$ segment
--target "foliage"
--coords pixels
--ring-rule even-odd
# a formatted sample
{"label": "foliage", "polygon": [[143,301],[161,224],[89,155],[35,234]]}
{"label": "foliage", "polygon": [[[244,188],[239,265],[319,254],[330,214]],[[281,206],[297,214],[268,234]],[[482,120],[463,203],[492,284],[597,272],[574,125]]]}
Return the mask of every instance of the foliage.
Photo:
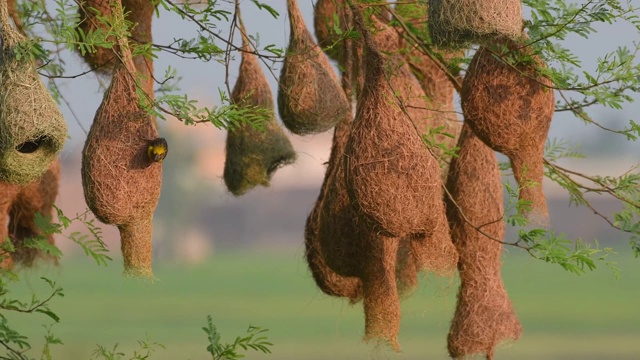
{"label": "foliage", "polygon": [[209,343],[207,347],[207,352],[212,356],[212,360],[233,360],[243,358],[245,354],[239,353],[240,349],[247,351],[249,349],[267,354],[271,353],[270,347],[274,344],[271,344],[263,334],[269,330],[254,326],[249,326],[244,337],[236,337],[233,343],[221,343],[221,335],[213,324],[212,317],[208,315],[207,320],[207,326],[202,328],[207,335]]}
{"label": "foliage", "polygon": [[[524,0],[527,16],[524,26],[530,39],[525,43],[550,66],[538,69],[551,79],[557,96],[556,113],[568,112],[584,123],[597,129],[615,134],[628,141],[637,141],[640,136],[640,122],[632,119],[618,128],[610,128],[594,117],[592,109],[599,105],[617,111],[633,100],[633,94],[640,92],[640,63],[638,59],[640,43],[620,46],[599,56],[595,68],[587,70],[569,45],[576,38],[588,38],[605,26],[614,23],[626,23],[636,34],[640,35],[640,18],[632,0],[587,0],[577,3],[561,0]],[[160,79],[155,79],[158,86],[154,100],[139,90],[142,107],[152,115],[162,119],[173,117],[187,125],[208,124],[231,131],[244,123],[261,130],[269,111],[247,107],[240,108],[230,102],[229,67],[233,58],[241,50],[234,40],[239,6],[237,2],[211,0],[197,4],[167,0],[156,0],[158,17],[171,12],[195,29],[191,38],[175,38],[167,44],[131,44],[134,54],[152,58],[167,55],[195,61],[214,62],[225,68],[225,89],[218,89],[219,106],[204,107],[179,89],[180,75],[174,67],[168,67]],[[36,61],[40,74],[47,79],[49,90],[59,103],[71,104],[60,87],[61,79],[75,79],[91,73],[95,68],[78,73],[66,63],[64,53],[75,50],[82,54],[93,52],[98,48],[113,48],[118,38],[130,37],[132,24],[123,16],[99,16],[98,21],[108,26],[85,33],[77,27],[78,15],[76,2],[72,0],[55,0],[50,7],[44,0],[20,1],[18,8],[27,38],[17,49],[17,57],[28,57]],[[617,177],[586,174],[558,165],[563,158],[584,158],[568,140],[549,139],[545,151],[546,177],[566,190],[571,204],[588,208],[612,227],[627,235],[630,246],[636,257],[640,257],[640,174],[636,165]],[[550,229],[532,228],[520,214],[529,204],[517,199],[518,190],[505,183],[508,202],[503,220],[518,231],[518,239],[502,243],[522,249],[535,258],[558,266],[577,275],[595,269],[600,262],[618,274],[615,264],[607,258],[614,251],[579,239],[573,240]],[[7,312],[39,316],[58,322],[59,318],[51,307],[54,300],[65,296],[62,288],[46,277],[41,278],[48,291],[25,300],[12,297],[10,284],[21,281],[18,273],[0,268],[0,347],[7,351],[0,359],[30,359],[31,340],[13,329],[6,316]],[[36,221],[43,235],[25,241],[25,245],[57,258],[62,257],[60,250],[46,241],[46,234],[58,234],[75,243],[100,266],[111,261],[100,230],[86,212],[70,218],[56,207],[58,223],[38,214]],[[465,56],[446,58],[432,46],[427,30],[405,19],[389,7],[393,25],[403,30],[410,46],[418,48],[437,63],[458,90],[460,86],[458,74],[464,72],[475,49],[470,49]],[[249,327],[245,336],[237,337],[233,343],[221,343],[220,335],[209,316],[204,330],[208,338],[207,352],[215,359],[237,359],[243,357],[241,349],[270,353],[270,344],[264,335],[266,329]],[[261,44],[259,34],[249,36],[252,50],[275,77],[274,68],[283,60],[284,49],[277,44]],[[161,345],[147,339],[131,357],[114,348],[99,346],[92,356],[97,359],[147,359]],[[600,212],[591,202],[592,196],[606,196],[619,202],[622,208],[611,215]],[[436,142],[436,135],[450,136],[435,127],[422,136],[429,147],[438,147],[447,155],[454,155],[456,151]],[[44,343],[40,359],[51,359],[50,346],[63,344],[52,332],[52,327],[45,327]],[[276,20],[283,16],[265,1],[251,0],[250,4]],[[339,18],[335,17],[335,32],[345,38],[357,38],[357,33],[351,29],[344,31],[339,26]],[[0,260],[15,250],[10,240],[0,245]],[[65,233],[74,222],[83,224],[87,232]],[[503,59],[506,64],[530,59],[512,59],[507,56]],[[380,11],[381,5],[370,5],[371,11]],[[502,164],[501,169],[508,172],[509,164]]]}

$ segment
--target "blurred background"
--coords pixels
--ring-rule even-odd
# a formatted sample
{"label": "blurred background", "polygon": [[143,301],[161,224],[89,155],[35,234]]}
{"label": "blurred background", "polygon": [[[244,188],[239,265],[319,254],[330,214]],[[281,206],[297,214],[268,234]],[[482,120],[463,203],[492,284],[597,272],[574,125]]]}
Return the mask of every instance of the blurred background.
{"label": "blurred background", "polygon": [[[364,326],[361,305],[349,306],[345,301],[329,298],[317,290],[304,262],[303,227],[318,194],[330,148],[331,133],[304,137],[289,135],[298,154],[297,162],[276,172],[270,188],[257,188],[237,199],[226,191],[222,178],[226,132],[209,125],[187,126],[174,119],[160,122],[160,133],[169,141],[170,153],[164,162],[162,195],[154,220],[154,272],[158,279],[153,285],[121,277],[118,231],[110,225],[101,226],[114,261],[107,267],[98,267],[82,254],[80,247],[61,237],[57,244],[65,252],[60,268],[41,268],[24,272],[27,281],[16,292],[42,291],[38,278],[46,271],[65,288],[66,297],[51,304],[61,317],[61,323],[52,328],[66,345],[53,348],[54,359],[88,359],[97,343],[129,352],[148,337],[166,347],[153,354],[152,359],[206,359],[205,316],[211,314],[225,341],[231,341],[251,324],[271,329],[267,334],[274,344],[272,356],[249,354],[248,358],[299,359],[446,359],[446,335],[455,304],[457,280],[425,278],[417,292],[403,302],[403,318],[400,340],[404,353],[394,354],[360,343]],[[567,195],[549,182],[544,184],[553,228],[571,238],[597,239],[603,247],[612,247],[620,253],[614,257],[623,273],[620,281],[605,267],[581,276],[569,274],[556,265],[540,263],[515,248],[507,248],[503,257],[505,282],[524,327],[523,339],[498,351],[497,359],[640,359],[640,310],[634,303],[640,296],[639,260],[633,258],[625,235],[612,230],[604,221],[585,208],[570,207]],[[96,110],[102,99],[102,80],[92,75],[58,82],[70,103],[61,107],[67,119],[71,135],[62,155],[62,182],[57,204],[69,217],[86,210],[80,178],[81,149]],[[620,175],[639,161],[640,145],[596,128],[564,113],[555,116],[549,136],[576,145],[588,158],[560,161],[566,167],[589,174]],[[214,61],[187,60],[161,52],[155,64],[156,77],[161,78],[168,66],[178,68],[181,89],[202,106],[219,106],[218,89],[224,89],[225,67]],[[637,40],[637,31],[623,23],[598,27],[599,33],[588,38],[567,38],[564,43],[583,60],[583,70],[594,71],[598,57]],[[240,2],[249,34],[259,34],[259,47],[271,44],[286,48],[289,29],[284,0],[266,1],[281,14],[278,20],[259,10],[251,0]],[[195,28],[175,15],[162,10],[154,22],[154,43],[168,44],[175,38],[195,36]],[[591,116],[611,128],[622,128],[640,113],[639,103],[632,103],[619,110],[593,108]],[[41,321],[17,317],[20,330],[35,337],[42,337]],[[605,214],[610,214],[620,206],[609,198],[593,197],[594,205]],[[87,68],[78,55],[69,53],[67,59],[68,72],[75,74]],[[312,29],[313,0],[298,1],[308,25]],[[232,60],[229,77],[232,88],[240,58]],[[221,22],[219,30],[224,37],[229,25]],[[276,80],[269,75],[274,92]]]}

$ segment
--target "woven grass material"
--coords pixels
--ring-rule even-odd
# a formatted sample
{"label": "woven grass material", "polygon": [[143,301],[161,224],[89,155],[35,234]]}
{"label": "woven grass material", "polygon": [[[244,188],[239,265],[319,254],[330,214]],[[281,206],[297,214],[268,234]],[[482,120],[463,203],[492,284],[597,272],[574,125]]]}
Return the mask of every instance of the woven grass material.
{"label": "woven grass material", "polygon": [[[342,37],[348,29],[349,23],[348,8],[345,4],[344,0],[318,0],[315,5],[314,10],[314,31],[318,44],[324,51],[328,57],[339,62],[343,60],[342,52],[344,46]],[[342,32],[339,34],[335,31],[336,27]],[[334,22],[337,17],[338,23]]]}
{"label": "woven grass material", "polygon": [[[4,243],[6,241],[10,241],[8,227],[10,209],[13,202],[20,190],[21,186],[19,185],[8,183],[0,180],[0,243]],[[7,269],[11,269],[14,264],[11,254],[0,250],[0,255],[3,259],[0,259],[0,268]]]}
{"label": "woven grass material", "polygon": [[67,134],[67,128],[64,118],[37,73],[33,63],[27,56],[17,60],[13,50],[26,39],[11,26],[6,2],[0,2],[0,17],[2,36],[2,51],[0,55],[0,87],[3,91],[0,95],[0,181],[18,184],[25,184],[36,180],[48,169],[64,146]]}
{"label": "woven grass material", "polygon": [[243,52],[238,78],[231,94],[231,100],[240,106],[247,106],[270,109],[270,117],[266,119],[264,131],[256,130],[245,124],[228,132],[226,142],[226,158],[223,175],[225,183],[230,192],[238,197],[258,185],[269,187],[271,177],[278,168],[295,162],[296,154],[291,143],[278,123],[273,112],[274,104],[271,91],[267,80],[261,68],[255,55],[249,53],[250,47],[242,26],[241,30],[243,37]]}
{"label": "woven grass material", "polygon": [[[104,31],[108,31],[107,25],[103,23],[98,19],[99,17],[112,18],[114,13],[114,1],[104,0],[80,0],[78,9],[79,17],[78,27],[84,34],[101,29]],[[104,75],[108,75],[112,74],[116,61],[115,47],[111,48],[96,46],[94,52],[85,52],[82,56],[88,65],[97,72]],[[113,37],[109,37],[108,41],[113,42],[117,40]]]}
{"label": "woven grass material", "polygon": [[[449,127],[449,121],[442,119],[441,114],[433,110],[433,103],[428,100],[417,79],[413,76],[408,63],[401,53],[400,45],[402,41],[400,34],[394,28],[384,24],[382,19],[374,15],[370,19],[370,26],[373,30],[372,40],[379,50],[386,54],[384,80],[392,91],[400,105],[401,111],[407,114],[420,133],[441,126]],[[455,270],[458,259],[456,250],[450,239],[448,226],[442,211],[429,234],[407,235],[413,249],[413,257],[417,263],[408,264],[421,270],[428,270],[443,276],[452,276]],[[440,148],[433,146],[430,150],[436,157],[441,168],[447,168],[450,157],[445,158],[444,153]],[[440,134],[435,140],[445,142],[450,147],[454,147],[456,143],[451,143],[452,139]],[[451,123],[450,130],[456,135],[454,128],[456,123]],[[446,174],[441,173],[441,178],[445,180]],[[438,188],[438,192],[442,194],[442,188]]]}
{"label": "woven grass material", "polygon": [[[131,32],[131,36],[134,42],[141,45],[145,45],[153,42],[152,33],[152,21],[155,10],[154,1],[148,0],[121,0],[125,13],[128,13],[126,19],[134,24]],[[140,55],[132,57],[139,76],[143,90],[153,98],[154,90],[154,67],[152,59]]]}
{"label": "woven grass material", "polygon": [[[540,224],[546,224],[548,220],[547,206],[542,187],[544,173],[542,157],[545,143],[554,112],[554,91],[548,87],[552,85],[550,80],[539,73],[537,68],[545,66],[537,56],[531,56],[527,49],[509,51],[520,46],[514,42],[508,42],[506,47],[496,46],[491,49],[481,47],[475,55],[469,67],[461,92],[462,107],[465,118],[478,137],[494,150],[501,152],[510,158],[515,177],[520,187],[519,198],[531,202],[531,211],[524,211],[531,221]],[[498,59],[492,53],[503,54],[507,51],[518,59],[533,59],[527,63],[521,62],[511,65],[506,64]]]}
{"label": "woven grass material", "polygon": [[440,196],[433,196],[441,193],[441,173],[436,160],[428,151],[395,95],[394,91],[385,77],[385,60],[372,41],[365,45],[366,59],[365,87],[359,98],[355,120],[345,151],[346,155],[345,174],[350,197],[361,216],[369,222],[375,232],[386,236],[395,237],[430,234],[437,222],[444,221],[444,206]]}
{"label": "woven grass material", "polygon": [[339,80],[330,65],[326,56],[314,41],[305,24],[297,4],[295,0],[287,0],[287,4],[291,28],[289,44],[279,80],[278,97],[278,109],[284,125],[295,134],[304,135],[323,132],[335,126],[338,122],[351,113],[351,106],[340,86]]}
{"label": "woven grass material", "polygon": [[[506,292],[500,273],[502,244],[479,233],[473,226],[480,227],[483,232],[495,239],[503,241],[505,233],[505,224],[501,219],[504,213],[501,178],[495,153],[475,136],[469,125],[464,125],[459,143],[459,156],[452,161],[447,186],[452,198],[447,198],[447,214],[450,222],[453,240],[460,254],[459,268],[461,281],[457,305],[448,338],[448,347],[450,355],[454,358],[462,358],[480,353],[486,354],[488,359],[492,359],[497,345],[506,340],[517,340],[521,334],[522,329]],[[465,222],[463,215],[470,221]]]}
{"label": "woven grass material", "polygon": [[[418,80],[426,96],[427,107],[431,109],[432,116],[426,124],[417,124],[419,130],[424,132],[427,127],[432,128],[443,127],[442,132],[453,136],[436,135],[434,140],[448,148],[455,147],[462,125],[455,110],[454,100],[455,92],[455,87],[449,78],[430,57],[420,50],[405,37],[400,37],[400,48],[404,50],[404,54],[413,74]],[[416,1],[412,4],[396,4],[396,13],[402,17],[403,21],[409,22],[412,26],[426,33],[428,20],[427,16],[428,12],[427,2]],[[436,147],[435,151],[439,159],[445,177],[448,172],[448,167],[451,157]],[[460,51],[450,51],[434,49],[435,53],[439,55],[446,61],[459,57],[463,57],[464,53]],[[404,29],[398,29],[399,33],[404,34]]]}
{"label": "woven grass material", "polygon": [[[57,159],[44,174],[41,178],[34,182],[21,186],[20,190],[16,195],[11,205],[10,211],[9,234],[16,250],[12,255],[13,263],[25,267],[32,267],[38,259],[51,261],[57,264],[57,258],[45,254],[25,244],[25,240],[42,235],[41,229],[36,225],[35,218],[36,211],[44,216],[53,217],[53,206],[58,193],[60,173],[60,166]],[[55,244],[55,242],[53,234],[47,234],[46,238],[49,244]]]}
{"label": "woven grass material", "polygon": [[[372,16],[371,23],[375,30],[373,38],[380,51],[388,55],[385,75],[398,99],[402,101],[402,105],[416,127],[421,134],[428,134],[430,129],[443,128],[440,132],[452,135],[452,137],[440,134],[435,135],[434,141],[449,148],[455,147],[461,126],[454,109],[454,90],[453,86],[446,76],[431,59],[415,50],[410,55],[402,55],[410,45],[406,43],[397,29],[383,23],[377,16]],[[437,159],[443,174],[446,179],[446,173],[451,156],[446,154],[444,150],[434,144],[430,149]],[[414,74],[420,74],[421,82]],[[432,91],[427,95],[426,90]]]}
{"label": "woven grass material", "polygon": [[370,233],[367,241],[363,243],[361,257],[364,262],[362,267],[363,299],[363,304],[365,316],[365,333],[364,340],[387,345],[395,351],[400,351],[400,346],[397,339],[399,333],[401,316],[398,289],[396,279],[397,257],[400,241],[396,238],[392,238]]}
{"label": "woven grass material", "polygon": [[105,223],[117,225],[120,231],[125,273],[136,276],[151,277],[152,229],[152,218],[160,195],[162,172],[161,163],[150,161],[146,154],[148,142],[158,136],[153,120],[140,106],[135,86],[135,68],[125,41],[120,42],[122,62],[114,74],[112,81],[97,112],[83,149],[82,166],[82,177],[85,199],[89,207],[99,220]]}
{"label": "woven grass material", "polygon": [[492,42],[494,38],[510,38],[515,39],[519,38],[522,30],[523,23],[521,2],[517,0],[429,0],[428,10],[429,22],[428,22],[430,34],[433,44],[437,46],[457,49],[465,47],[470,43],[481,43]]}

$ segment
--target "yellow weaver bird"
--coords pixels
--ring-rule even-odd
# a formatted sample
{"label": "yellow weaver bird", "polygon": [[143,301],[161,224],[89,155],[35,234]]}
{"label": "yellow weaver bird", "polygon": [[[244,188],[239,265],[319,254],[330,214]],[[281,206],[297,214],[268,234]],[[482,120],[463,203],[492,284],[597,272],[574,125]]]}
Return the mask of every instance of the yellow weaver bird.
{"label": "yellow weaver bird", "polygon": [[150,161],[155,162],[162,162],[167,155],[168,151],[168,144],[164,138],[157,138],[152,140],[149,145],[147,150],[147,154]]}

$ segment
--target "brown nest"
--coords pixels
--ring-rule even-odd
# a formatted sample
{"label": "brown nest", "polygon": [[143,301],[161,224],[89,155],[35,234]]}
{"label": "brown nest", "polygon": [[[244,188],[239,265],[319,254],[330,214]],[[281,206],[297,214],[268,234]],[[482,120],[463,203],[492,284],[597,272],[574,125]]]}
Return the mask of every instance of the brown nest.
{"label": "brown nest", "polygon": [[440,47],[457,48],[465,47],[470,43],[480,43],[491,42],[495,38],[518,38],[521,34],[523,23],[521,1],[515,0],[429,0],[428,6],[429,26],[430,34],[433,44]]}
{"label": "brown nest", "polygon": [[39,180],[22,186],[12,202],[9,214],[10,218],[9,227],[9,234],[16,250],[11,255],[14,263],[22,266],[29,267],[33,266],[36,260],[40,258],[52,261],[57,264],[57,258],[45,254],[29,245],[29,240],[41,236],[45,236],[48,243],[53,245],[55,243],[53,234],[43,234],[41,230],[36,223],[35,218],[36,213],[49,217],[53,217],[53,206],[58,193],[60,173],[59,161],[55,161]]}
{"label": "brown nest", "polygon": [[326,56],[314,41],[305,24],[299,9],[295,0],[287,0],[291,29],[290,38],[284,63],[280,75],[278,93],[278,109],[284,125],[295,134],[304,135],[327,131],[351,113],[351,106],[340,86],[338,79],[330,65]]}
{"label": "brown nest", "polygon": [[238,197],[258,185],[269,186],[271,178],[277,169],[295,161],[296,154],[291,143],[278,123],[273,112],[274,104],[271,92],[266,78],[255,56],[252,53],[242,25],[243,48],[242,59],[238,78],[231,95],[232,101],[242,107],[269,109],[269,116],[266,120],[264,132],[256,130],[247,124],[242,124],[237,128],[229,131],[226,140],[226,158],[223,177],[226,185],[230,192]]}
{"label": "brown nest", "polygon": [[117,225],[120,231],[125,273],[137,276],[151,276],[152,233],[152,219],[160,194],[162,174],[161,163],[151,161],[147,155],[147,144],[158,136],[153,120],[140,106],[136,88],[135,69],[125,39],[118,45],[122,52],[122,62],[114,74],[112,81],[97,112],[83,149],[82,176],[85,198],[89,207],[99,220],[105,223]]}
{"label": "brown nest", "polygon": [[521,335],[522,329],[504,287],[500,271],[500,258],[505,231],[505,225],[502,219],[504,210],[501,178],[495,153],[477,138],[469,126],[464,125],[459,143],[460,150],[458,157],[452,160],[447,185],[451,198],[447,198],[447,213],[451,228],[452,236],[460,255],[459,268],[461,281],[457,306],[448,337],[448,347],[450,355],[454,358],[462,358],[483,352],[491,360],[497,345],[501,342],[509,339],[516,340]]}
{"label": "brown nest", "polygon": [[[455,147],[461,124],[454,109],[454,86],[441,69],[427,56],[415,49],[403,39],[398,30],[383,23],[378,17],[374,15],[371,19],[375,30],[373,37],[374,41],[380,50],[388,55],[386,66],[386,77],[389,83],[403,107],[420,133],[428,135],[431,130],[440,129],[438,134],[434,135],[430,149],[436,157],[445,176],[451,157],[441,146],[450,149]],[[409,46],[411,51],[405,55]]]}
{"label": "brown nest", "polygon": [[16,58],[15,48],[26,39],[11,26],[6,2],[1,2],[0,7],[0,18],[2,34],[2,49],[0,55],[0,85],[3,90],[0,99],[0,181],[18,184],[25,184],[36,180],[48,169],[64,146],[67,134],[67,128],[64,118],[37,73],[33,61],[28,57]]}
{"label": "brown nest", "polygon": [[515,177],[520,187],[519,199],[530,202],[530,210],[523,209],[530,219],[541,224],[546,224],[548,216],[546,202],[542,188],[542,182],[544,174],[543,159],[544,146],[555,109],[554,94],[551,81],[537,70],[545,66],[542,61],[527,48],[509,40],[503,48],[499,44],[491,48],[481,47],[474,56],[465,78],[461,92],[462,107],[466,121],[481,140],[493,149],[509,156]]}

